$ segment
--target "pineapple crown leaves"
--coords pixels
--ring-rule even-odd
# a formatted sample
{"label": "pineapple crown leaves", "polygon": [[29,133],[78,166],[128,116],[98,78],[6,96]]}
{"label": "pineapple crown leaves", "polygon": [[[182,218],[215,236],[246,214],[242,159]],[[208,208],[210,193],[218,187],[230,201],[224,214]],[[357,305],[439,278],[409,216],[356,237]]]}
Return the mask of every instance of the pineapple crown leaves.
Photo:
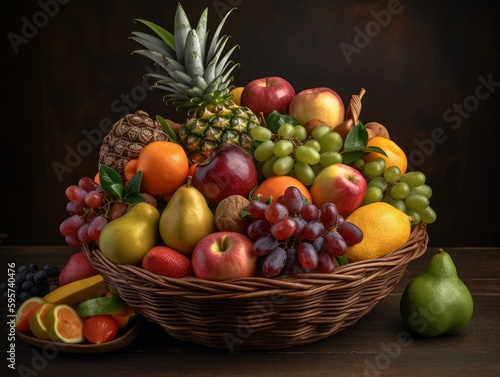
{"label": "pineapple crown leaves", "polygon": [[162,27],[149,21],[141,19],[135,19],[151,29],[155,35],[139,32],[132,32],[132,38],[146,49],[134,50],[133,54],[143,55],[159,65],[165,72],[161,73],[148,73],[144,76],[156,79],[153,88],[161,89],[169,92],[163,98],[165,102],[172,102],[179,109],[186,109],[192,111],[210,104],[224,101],[230,98],[229,92],[232,88],[231,84],[233,80],[232,71],[240,65],[229,59],[238,45],[234,46],[224,53],[228,41],[230,36],[221,36],[222,29],[229,15],[235,8],[230,9],[222,19],[209,44],[207,27],[208,19],[208,7],[203,11],[195,29],[193,29],[185,12],[179,2],[175,15],[173,35]]}

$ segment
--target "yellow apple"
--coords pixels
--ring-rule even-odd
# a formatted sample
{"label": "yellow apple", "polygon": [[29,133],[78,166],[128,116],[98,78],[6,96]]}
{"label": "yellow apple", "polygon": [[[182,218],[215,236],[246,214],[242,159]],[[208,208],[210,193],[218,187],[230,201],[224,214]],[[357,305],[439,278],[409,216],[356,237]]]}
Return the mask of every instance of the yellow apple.
{"label": "yellow apple", "polygon": [[332,89],[325,87],[319,87],[303,90],[297,93],[292,100],[289,107],[289,113],[299,124],[304,125],[311,120],[319,120],[328,125],[332,130],[338,125],[344,121],[345,111],[344,105],[339,95]]}

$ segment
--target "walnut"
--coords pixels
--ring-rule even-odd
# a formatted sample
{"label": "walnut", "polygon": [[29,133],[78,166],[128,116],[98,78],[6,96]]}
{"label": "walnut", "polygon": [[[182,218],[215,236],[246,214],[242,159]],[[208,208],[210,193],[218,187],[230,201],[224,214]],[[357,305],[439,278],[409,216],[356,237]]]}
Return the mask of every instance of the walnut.
{"label": "walnut", "polygon": [[241,210],[249,204],[249,200],[240,195],[232,195],[222,200],[217,206],[215,213],[215,220],[216,226],[219,231],[231,231],[241,233],[246,235],[246,230],[252,219],[248,216],[244,218],[240,215]]}

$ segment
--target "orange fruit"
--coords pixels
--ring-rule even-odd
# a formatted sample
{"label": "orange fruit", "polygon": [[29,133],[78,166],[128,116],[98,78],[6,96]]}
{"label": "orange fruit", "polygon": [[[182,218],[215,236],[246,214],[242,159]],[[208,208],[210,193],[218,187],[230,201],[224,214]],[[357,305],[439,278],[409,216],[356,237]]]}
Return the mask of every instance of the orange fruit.
{"label": "orange fruit", "polygon": [[392,140],[381,136],[376,136],[368,141],[367,146],[375,146],[380,148],[388,155],[386,156],[379,153],[372,152],[363,157],[364,162],[370,162],[379,157],[383,158],[386,162],[386,168],[393,166],[397,166],[401,171],[402,176],[406,172],[408,163],[407,162],[407,157],[403,150]]}
{"label": "orange fruit", "polygon": [[32,333],[39,339],[46,340],[50,340],[48,332],[49,331],[50,323],[47,318],[49,313],[57,305],[47,302],[42,304],[39,308],[34,315],[30,316],[29,321],[30,328]]}
{"label": "orange fruit", "polygon": [[187,276],[192,276],[193,274],[192,264],[190,259],[180,252],[166,246],[154,246],[144,257],[142,263],[142,267],[146,270],[162,276],[177,278],[181,278]]}
{"label": "orange fruit", "polygon": [[136,171],[142,171],[142,188],[149,194],[162,196],[171,194],[184,184],[188,176],[189,164],[188,158],[184,150],[180,145],[173,142],[165,141],[155,141],[146,145],[141,151],[138,158],[135,171],[132,168],[132,163],[128,170],[127,174],[135,174]]}
{"label": "orange fruit", "polygon": [[29,318],[36,313],[39,308],[46,302],[43,298],[39,297],[31,297],[23,302],[17,311],[15,326],[16,330],[25,333],[29,333],[30,331]]}
{"label": "orange fruit", "polygon": [[46,320],[48,324],[48,334],[51,340],[66,343],[79,343],[84,341],[83,328],[83,322],[82,320],[74,308],[66,304],[59,304],[49,311],[46,317]]}
{"label": "orange fruit", "polygon": [[345,221],[350,222],[359,227],[363,233],[363,238],[361,242],[348,248],[346,255],[349,261],[353,262],[363,260],[378,258],[382,257],[400,248],[408,241],[411,230],[410,217],[400,210],[385,202],[375,202],[359,207],[346,217]]}
{"label": "orange fruit", "polygon": [[283,195],[287,187],[293,186],[297,187],[304,197],[312,204],[312,198],[310,193],[306,186],[296,178],[290,176],[282,175],[278,175],[269,177],[262,182],[256,189],[253,194],[254,199],[258,194],[262,194],[261,195],[260,201],[266,201],[270,197],[272,197],[272,201],[276,201],[279,197]]}
{"label": "orange fruit", "polygon": [[243,91],[244,87],[234,87],[229,93],[234,95],[230,100],[234,102],[237,105],[241,106],[241,95]]}
{"label": "orange fruit", "polygon": [[138,159],[136,158],[128,161],[124,168],[124,175],[127,182],[131,180],[134,175],[137,171],[137,165]]}

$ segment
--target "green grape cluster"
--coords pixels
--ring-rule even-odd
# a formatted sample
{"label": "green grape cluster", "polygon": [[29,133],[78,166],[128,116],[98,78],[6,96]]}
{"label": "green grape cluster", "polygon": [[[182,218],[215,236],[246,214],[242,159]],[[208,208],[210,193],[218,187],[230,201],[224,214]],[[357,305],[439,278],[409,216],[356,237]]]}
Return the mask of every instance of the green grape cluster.
{"label": "green grape cluster", "polygon": [[391,166],[386,168],[386,161],[382,158],[378,158],[366,163],[361,158],[355,161],[354,166],[363,173],[367,181],[367,191],[364,199],[361,205],[377,202],[386,202],[401,210],[411,217],[413,226],[421,222],[428,224],[433,223],[436,219],[437,215],[430,205],[430,201],[433,191],[431,187],[426,183],[426,178],[425,174],[419,171],[413,171],[403,174],[398,166]]}
{"label": "green grape cluster", "polygon": [[257,126],[251,129],[251,134],[258,145],[254,152],[254,157],[257,161],[263,177],[267,178],[275,175],[288,175],[293,176],[307,186],[312,184],[317,174],[326,166],[342,162],[343,158],[340,152],[343,142],[341,135],[325,125],[317,126],[309,135],[304,126],[284,122],[278,129],[276,134],[264,126]]}

